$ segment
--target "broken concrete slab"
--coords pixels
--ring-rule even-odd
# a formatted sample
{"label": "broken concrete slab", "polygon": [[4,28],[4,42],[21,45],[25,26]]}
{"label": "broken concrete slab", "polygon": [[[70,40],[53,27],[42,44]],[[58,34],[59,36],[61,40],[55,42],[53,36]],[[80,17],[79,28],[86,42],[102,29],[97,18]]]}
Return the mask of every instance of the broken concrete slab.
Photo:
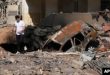
{"label": "broken concrete slab", "polygon": [[80,58],[83,63],[88,62],[86,61],[90,61],[94,59],[96,54],[95,53],[87,52],[89,51],[85,51],[81,54]]}

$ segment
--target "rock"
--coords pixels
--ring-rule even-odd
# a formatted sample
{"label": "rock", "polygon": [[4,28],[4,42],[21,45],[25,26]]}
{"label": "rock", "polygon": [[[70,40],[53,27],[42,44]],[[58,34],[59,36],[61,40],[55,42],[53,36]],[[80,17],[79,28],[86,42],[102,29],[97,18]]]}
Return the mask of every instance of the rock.
{"label": "rock", "polygon": [[60,69],[58,68],[54,68],[53,71],[58,72],[60,72]]}
{"label": "rock", "polygon": [[5,51],[1,46],[0,48],[0,59],[3,59],[7,57],[8,53],[9,52]]}
{"label": "rock", "polygon": [[61,75],[61,73],[59,72],[53,72],[49,75]]}
{"label": "rock", "polygon": [[11,71],[7,70],[2,70],[2,72],[0,72],[0,75],[13,75],[13,73]]}
{"label": "rock", "polygon": [[43,69],[37,69],[36,73],[39,75],[42,75],[44,73]]}
{"label": "rock", "polygon": [[69,50],[65,51],[68,53],[71,52],[75,52],[76,51],[76,47],[75,46],[71,47]]}
{"label": "rock", "polygon": [[93,58],[94,60],[94,58],[96,54],[94,52],[92,53],[88,51],[84,51],[81,55],[81,61],[86,62],[87,61],[91,61]]}

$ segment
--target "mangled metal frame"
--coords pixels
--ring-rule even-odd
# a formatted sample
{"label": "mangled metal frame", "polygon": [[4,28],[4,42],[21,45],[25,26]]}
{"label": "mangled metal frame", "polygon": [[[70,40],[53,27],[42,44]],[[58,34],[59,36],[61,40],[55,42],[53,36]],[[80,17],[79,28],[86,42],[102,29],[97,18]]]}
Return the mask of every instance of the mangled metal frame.
{"label": "mangled metal frame", "polygon": [[[75,21],[71,23],[62,28],[62,29],[50,37],[49,38],[45,43],[43,47],[44,49],[46,45],[51,41],[52,41],[60,45],[61,45],[59,49],[59,51],[62,51],[62,49],[66,42],[69,41],[71,42],[72,47],[75,46],[75,40],[78,40],[81,44],[82,46],[82,41],[76,38],[72,39],[72,37],[73,37],[79,33],[80,33],[84,36],[83,31],[82,33],[83,29],[84,25],[83,27],[84,23],[85,22],[79,21]],[[84,39],[85,39],[86,38],[84,38]]]}
{"label": "mangled metal frame", "polygon": [[[50,37],[48,39],[45,43],[43,47],[44,50],[47,45],[48,47],[49,42],[53,41],[55,43],[60,45],[60,48],[57,50],[62,51],[65,44],[66,44],[69,40],[72,46],[70,46],[72,47],[68,49],[68,50],[72,48],[73,47],[80,47],[81,50],[81,48],[84,49],[85,48],[86,49],[87,44],[92,40],[98,40],[99,41],[100,42],[103,40],[99,40],[98,39],[99,38],[100,39],[100,33],[99,33],[97,28],[92,25],[89,24],[85,22],[79,21],[73,21],[73,22],[67,25],[60,30]],[[84,40],[81,40],[77,38],[75,38],[75,36],[79,34],[80,32],[83,37],[84,35]],[[75,39],[76,41],[77,39],[80,43],[80,45],[76,45]],[[100,43],[98,44],[100,45]],[[74,37],[74,40],[73,38]]]}

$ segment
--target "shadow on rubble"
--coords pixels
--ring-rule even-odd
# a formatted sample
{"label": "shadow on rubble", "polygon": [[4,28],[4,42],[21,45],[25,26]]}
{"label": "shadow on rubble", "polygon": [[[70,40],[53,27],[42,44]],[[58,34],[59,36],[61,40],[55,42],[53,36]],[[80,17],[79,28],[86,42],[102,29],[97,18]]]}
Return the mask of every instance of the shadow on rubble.
{"label": "shadow on rubble", "polygon": [[[18,50],[18,45],[13,43],[3,43],[5,44],[0,44],[0,48],[1,47],[6,51],[13,53],[15,53],[20,50]],[[30,52],[36,51],[37,50],[31,49],[28,50],[23,53]],[[22,53],[21,51],[20,53]]]}
{"label": "shadow on rubble", "polygon": [[12,43],[3,43],[5,44],[0,44],[1,47],[5,49],[3,50],[5,50],[12,53],[16,53],[17,51],[17,45]]}
{"label": "shadow on rubble", "polygon": [[32,52],[38,50],[36,49],[31,49],[34,48],[29,46],[23,45],[26,46],[28,48],[25,52],[25,50],[18,50],[18,45],[14,43],[3,43],[5,44],[0,44],[0,48],[1,46],[4,50],[15,54],[16,52],[17,54],[17,51],[24,54],[24,53],[28,52]]}
{"label": "shadow on rubble", "polygon": [[[17,51],[17,46],[15,38],[15,34],[11,35],[13,36],[8,36],[7,38],[7,42],[3,43],[0,44],[0,48],[1,47],[6,51],[13,53],[16,53]],[[4,41],[5,41],[5,40],[4,39]]]}

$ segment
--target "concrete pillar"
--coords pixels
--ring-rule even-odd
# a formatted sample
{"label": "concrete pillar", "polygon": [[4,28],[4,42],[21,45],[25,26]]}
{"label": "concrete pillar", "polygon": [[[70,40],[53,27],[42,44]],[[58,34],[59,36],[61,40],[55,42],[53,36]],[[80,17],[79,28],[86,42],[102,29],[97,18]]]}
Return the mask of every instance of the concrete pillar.
{"label": "concrete pillar", "polygon": [[46,9],[45,7],[46,16],[47,16],[52,13],[57,13],[58,11],[58,0],[45,0],[46,5],[45,3]]}
{"label": "concrete pillar", "polygon": [[29,7],[26,0],[22,0],[22,16],[24,21],[26,25],[33,25],[32,18],[30,16],[29,11]]}
{"label": "concrete pillar", "polygon": [[88,12],[95,12],[100,11],[101,1],[102,0],[88,0]]}

